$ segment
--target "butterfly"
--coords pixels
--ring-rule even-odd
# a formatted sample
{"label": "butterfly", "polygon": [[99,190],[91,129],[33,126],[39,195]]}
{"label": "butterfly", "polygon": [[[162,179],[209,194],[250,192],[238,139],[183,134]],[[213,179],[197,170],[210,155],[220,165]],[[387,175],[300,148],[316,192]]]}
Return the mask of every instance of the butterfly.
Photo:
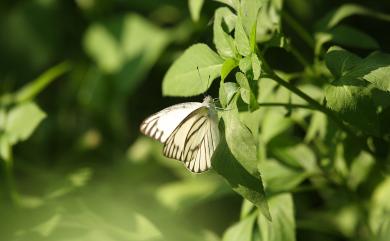
{"label": "butterfly", "polygon": [[220,141],[220,136],[218,126],[218,118],[215,105],[213,100],[210,96],[206,96],[202,102],[189,102],[173,105],[158,112],[145,119],[140,126],[140,131],[144,134],[153,138],[164,144],[163,153],[166,157],[176,159],[182,161],[188,169],[192,172],[198,173],[206,171],[211,168],[211,159]]}

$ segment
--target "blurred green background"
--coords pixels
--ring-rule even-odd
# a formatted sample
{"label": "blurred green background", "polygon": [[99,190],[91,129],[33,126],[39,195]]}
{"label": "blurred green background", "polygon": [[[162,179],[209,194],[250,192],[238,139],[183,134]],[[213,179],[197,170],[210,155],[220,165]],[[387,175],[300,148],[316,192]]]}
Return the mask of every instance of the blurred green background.
{"label": "blurred green background", "polygon": [[[6,160],[1,163],[0,222],[0,240],[92,240],[96,241],[125,240],[219,240],[225,230],[239,219],[242,198],[233,192],[226,182],[212,171],[201,175],[191,174],[177,161],[162,157],[162,145],[140,135],[138,128],[141,121],[147,116],[171,104],[190,100],[181,98],[167,98],[161,96],[161,85],[164,74],[175,59],[191,44],[202,42],[212,45],[212,18],[214,11],[220,4],[214,1],[205,1],[199,21],[195,22],[191,19],[187,0],[82,0],[66,1],[44,0],[1,0],[0,5],[0,94],[5,96],[18,90],[35,79],[54,66],[54,71],[45,74],[59,76],[33,99],[46,116],[29,138],[12,147],[12,168]],[[328,11],[348,1],[308,0],[291,0],[285,2],[284,8],[310,32],[313,24]],[[390,35],[383,30],[388,30],[388,23],[380,23],[358,17],[348,20],[354,25],[373,36],[385,52],[390,52]],[[287,71],[295,71],[300,68],[298,64],[287,58],[280,61],[280,53],[271,51],[268,57],[273,64]],[[294,196],[295,205],[321,206],[318,195],[310,192],[304,196]],[[390,12],[390,5],[387,0],[377,1],[362,1],[353,1],[382,12]],[[313,240],[316,235],[307,224],[297,228],[298,240]],[[322,240],[345,240],[331,232]],[[217,86],[213,86],[208,93],[217,97]],[[285,31],[294,40],[294,32],[286,26]],[[310,56],[310,51],[302,47],[302,54]],[[27,115],[24,122],[33,122],[32,116]],[[298,48],[305,45],[297,41]],[[190,99],[200,101],[202,97]]]}

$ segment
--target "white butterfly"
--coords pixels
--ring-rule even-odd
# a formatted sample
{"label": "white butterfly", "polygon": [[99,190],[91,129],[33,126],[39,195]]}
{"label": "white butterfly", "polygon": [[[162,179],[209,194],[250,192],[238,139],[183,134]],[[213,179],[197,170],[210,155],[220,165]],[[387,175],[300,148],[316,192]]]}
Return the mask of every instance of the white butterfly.
{"label": "white butterfly", "polygon": [[211,158],[220,140],[218,125],[218,118],[213,99],[209,96],[206,96],[202,103],[198,102],[191,102],[183,103],[171,106],[160,111],[144,120],[140,127],[141,132],[163,143],[164,143],[163,153],[167,157],[182,161],[189,170],[197,173],[207,171],[211,166]]}

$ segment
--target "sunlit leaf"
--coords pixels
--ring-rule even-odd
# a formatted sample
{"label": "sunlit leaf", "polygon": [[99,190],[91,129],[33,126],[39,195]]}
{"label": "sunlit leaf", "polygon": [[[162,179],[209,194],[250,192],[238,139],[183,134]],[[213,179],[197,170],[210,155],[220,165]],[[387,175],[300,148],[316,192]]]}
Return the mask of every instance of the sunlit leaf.
{"label": "sunlit leaf", "polygon": [[[334,74],[339,77],[330,84],[325,90],[326,99],[329,107],[337,111],[340,116],[363,131],[375,135],[380,135],[380,128],[381,116],[378,116],[378,108],[383,109],[388,107],[387,95],[378,89],[386,90],[388,87],[386,71],[390,63],[389,55],[381,53],[374,53],[361,60],[348,52],[333,47],[327,54],[326,63]],[[383,101],[377,102],[380,98]],[[374,86],[378,88],[374,90]]]}
{"label": "sunlit leaf", "polygon": [[[253,203],[258,207],[262,214],[270,220],[272,216],[270,216],[260,175],[254,176],[247,171],[233,155],[229,149],[228,145],[225,138],[224,134],[222,134],[221,141],[216,150],[212,158],[212,163],[213,169],[227,180],[231,186],[233,190],[240,194],[245,198]],[[221,122],[222,127],[224,127],[222,120]]]}
{"label": "sunlit leaf", "polygon": [[44,237],[48,237],[55,229],[59,224],[62,217],[62,215],[58,213],[56,214],[46,221],[33,228],[33,232],[34,231],[38,233],[42,236]]}
{"label": "sunlit leaf", "polygon": [[10,144],[8,139],[6,135],[2,134],[0,137],[0,155],[1,159],[6,160],[4,161],[9,161],[11,157],[11,144]]}
{"label": "sunlit leaf", "polygon": [[134,90],[150,68],[152,67],[167,45],[172,39],[168,32],[154,25],[146,19],[136,14],[128,14],[102,22],[91,24],[86,31],[84,38],[84,47],[87,53],[97,65],[102,72],[109,74],[114,74],[115,87],[117,92],[125,95]]}
{"label": "sunlit leaf", "polygon": [[258,240],[265,241],[281,241],[279,240],[288,241],[296,241],[295,227],[294,208],[293,202],[292,195],[288,193],[275,196],[269,199],[270,212],[272,216],[272,222],[259,215],[257,220],[260,237]]}
{"label": "sunlit leaf", "polygon": [[191,16],[192,20],[196,22],[199,20],[201,9],[203,5],[204,1],[205,0],[188,0],[188,3]]}
{"label": "sunlit leaf", "polygon": [[239,15],[237,18],[236,22],[235,33],[235,41],[237,49],[240,55],[245,56],[249,55],[251,52],[250,44],[249,39],[244,29],[242,21],[242,17]]}
{"label": "sunlit leaf", "polygon": [[[261,8],[257,19],[256,40],[259,42],[264,42],[268,41],[272,39],[274,35],[276,35],[280,32],[281,22],[280,13],[282,9],[283,1],[281,0],[271,0],[266,2]],[[252,27],[253,25],[249,26]],[[251,1],[246,1],[249,2]]]}
{"label": "sunlit leaf", "polygon": [[336,78],[339,78],[344,75],[354,67],[361,61],[361,58],[355,54],[354,54],[343,49],[335,46],[334,46],[330,48],[329,49],[325,57],[325,59],[327,67]]}
{"label": "sunlit leaf", "polygon": [[240,59],[239,63],[239,67],[242,72],[246,74],[252,74],[252,63],[251,56],[247,56],[245,57]]}
{"label": "sunlit leaf", "polygon": [[354,15],[364,15],[386,21],[390,21],[390,15],[377,12],[363,6],[358,5],[354,4],[345,4],[330,12],[323,18],[319,21],[317,25],[317,29],[329,29],[335,26],[342,21],[347,18]]}
{"label": "sunlit leaf", "polygon": [[253,78],[254,80],[258,80],[260,76],[261,72],[261,63],[256,54],[254,53],[252,53],[251,58],[253,74]]}
{"label": "sunlit leaf", "polygon": [[389,217],[390,207],[390,202],[388,202],[390,195],[390,176],[385,176],[380,183],[376,186],[371,198],[370,209],[370,226],[374,233],[380,234],[382,226],[384,221]]}
{"label": "sunlit leaf", "polygon": [[232,82],[228,82],[220,85],[219,92],[219,98],[221,103],[223,107],[226,107],[230,102],[233,98],[239,88],[239,87],[236,83]]}
{"label": "sunlit leaf", "polygon": [[5,128],[5,132],[7,133],[9,140],[9,144],[14,144],[20,141],[26,140],[30,136],[34,130],[39,124],[46,116],[46,115],[35,103],[31,102],[27,102],[18,105],[9,111],[7,118],[7,123]]}
{"label": "sunlit leaf", "polygon": [[164,205],[172,209],[172,210],[187,209],[206,201],[209,198],[215,198],[223,194],[227,190],[221,182],[211,176],[205,176],[203,177],[191,178],[174,182],[171,182],[161,187],[157,190],[156,195],[157,199]]}
{"label": "sunlit leaf", "polygon": [[230,58],[225,60],[222,66],[221,73],[221,81],[224,81],[230,72],[236,67],[237,67],[237,63],[235,59]]}
{"label": "sunlit leaf", "polygon": [[257,167],[258,163],[256,155],[257,151],[256,142],[252,134],[248,128],[239,120],[238,115],[235,111],[228,111],[222,114],[226,126],[225,130],[226,140],[230,150],[235,158],[239,161],[242,166],[249,172],[253,174],[257,172]]}
{"label": "sunlit leaf", "polygon": [[287,191],[290,191],[295,188],[309,176],[310,174],[301,169],[301,170],[294,168],[289,167],[280,163],[275,160],[268,160],[260,164],[261,170],[263,174],[263,179],[265,187],[267,193]]}
{"label": "sunlit leaf", "polygon": [[212,50],[206,44],[197,44],[192,46],[188,49],[175,61],[166,74],[163,81],[163,94],[167,96],[192,96],[200,94],[206,91],[212,83],[213,80],[220,76],[223,63],[223,60]]}
{"label": "sunlit leaf", "polygon": [[240,72],[237,72],[236,74],[236,78],[237,82],[240,86],[241,96],[244,102],[248,104],[249,108],[250,111],[254,111],[259,108],[256,98],[252,90],[248,80],[244,74]]}
{"label": "sunlit leaf", "polygon": [[259,12],[262,7],[264,7],[266,1],[260,0],[241,0],[240,12],[243,29],[248,37],[251,33],[253,28],[256,24],[258,17]]}
{"label": "sunlit leaf", "polygon": [[390,236],[390,223],[389,212],[388,215],[387,215],[381,220],[381,224],[375,236],[375,237],[374,241],[387,241]]}
{"label": "sunlit leaf", "polygon": [[348,186],[352,189],[356,189],[361,183],[363,183],[369,174],[375,162],[374,158],[369,154],[365,152],[361,152],[360,155],[355,158],[352,163],[351,166],[347,182],[348,182]]}
{"label": "sunlit leaf", "polygon": [[252,214],[247,217],[244,218],[239,222],[235,224],[226,231],[223,236],[222,240],[225,241],[238,241],[236,240],[245,241],[251,241],[252,239],[252,232],[254,224],[256,219],[256,215]]}
{"label": "sunlit leaf", "polygon": [[232,31],[236,24],[236,20],[237,16],[233,13],[226,7],[221,7],[216,10],[214,17],[213,31],[214,33],[213,38],[217,51],[221,57],[226,58],[235,58],[236,54],[235,44],[233,38],[228,34]]}

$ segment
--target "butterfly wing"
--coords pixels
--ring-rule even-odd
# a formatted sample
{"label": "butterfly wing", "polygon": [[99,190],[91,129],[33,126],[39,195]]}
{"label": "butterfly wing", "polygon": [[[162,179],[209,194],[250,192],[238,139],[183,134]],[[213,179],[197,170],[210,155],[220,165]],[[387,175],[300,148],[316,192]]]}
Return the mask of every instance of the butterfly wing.
{"label": "butterfly wing", "polygon": [[202,106],[194,111],[184,119],[181,123],[172,133],[167,140],[164,147],[164,154],[165,156],[183,161],[188,169],[193,172],[202,172],[208,170],[211,166],[211,158],[219,142],[218,119],[214,110],[206,106]]}
{"label": "butterfly wing", "polygon": [[196,102],[188,102],[186,103],[178,104],[164,109],[154,114],[143,121],[140,127],[140,131],[144,134],[149,136],[163,143],[165,143],[168,138],[180,123],[194,111],[202,106],[202,103]]}

